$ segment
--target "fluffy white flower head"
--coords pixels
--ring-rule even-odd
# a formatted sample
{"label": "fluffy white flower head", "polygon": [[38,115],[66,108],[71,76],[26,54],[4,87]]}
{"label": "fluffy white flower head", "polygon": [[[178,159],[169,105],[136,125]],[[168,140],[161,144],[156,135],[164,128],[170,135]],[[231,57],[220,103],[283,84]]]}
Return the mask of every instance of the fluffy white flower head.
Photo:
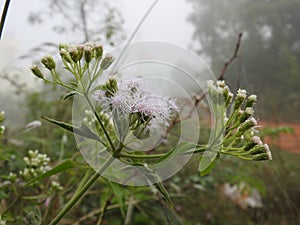
{"label": "fluffy white flower head", "polygon": [[172,117],[173,112],[178,111],[177,107],[173,100],[172,100],[151,94],[151,91],[147,89],[146,85],[142,83],[142,79],[136,79],[134,80],[130,80],[118,81],[117,86],[117,91],[111,96],[107,96],[105,91],[100,90],[95,93],[94,97],[101,106],[105,112],[117,111],[122,116],[128,116],[129,114],[140,113],[145,121],[150,119],[150,126],[164,125],[168,125],[168,120]]}

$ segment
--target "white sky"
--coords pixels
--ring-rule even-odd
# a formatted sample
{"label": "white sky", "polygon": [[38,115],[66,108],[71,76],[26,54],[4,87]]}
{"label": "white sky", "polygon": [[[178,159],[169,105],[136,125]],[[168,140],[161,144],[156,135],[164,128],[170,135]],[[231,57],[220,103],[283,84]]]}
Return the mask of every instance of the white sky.
{"label": "white sky", "polygon": [[[26,54],[31,49],[45,42],[59,43],[62,42],[66,43],[74,41],[74,37],[65,37],[58,35],[52,31],[52,25],[44,23],[40,25],[33,26],[28,23],[28,18],[29,12],[39,10],[44,2],[41,0],[11,0],[10,6],[0,44],[0,72],[4,67],[8,71],[22,67],[24,71],[22,72],[18,82],[26,82],[28,86],[35,87],[38,81],[29,73],[29,67],[32,62],[19,60],[18,56]],[[157,40],[175,44],[187,48],[191,42],[193,30],[192,25],[187,22],[187,18],[192,10],[190,5],[184,0],[160,0],[137,34],[133,41],[152,40]],[[117,0],[112,2],[118,6],[125,21],[124,28],[128,37],[130,36],[154,0]],[[18,124],[17,121],[23,124],[21,116],[18,114],[19,110],[15,108],[21,106],[22,99],[16,100],[15,98],[12,103],[7,101],[7,96],[13,97],[14,88],[6,81],[0,78],[0,85],[1,93],[5,92],[5,96],[0,95],[0,110],[5,110],[10,116],[5,120],[11,124]],[[4,4],[4,0],[0,0],[0,10],[2,11]]]}
{"label": "white sky", "polygon": [[[135,40],[159,40],[179,45],[186,48],[191,43],[191,39],[193,31],[192,25],[187,22],[187,18],[191,11],[191,5],[185,0],[160,0],[150,15],[145,22],[137,35]],[[0,58],[4,51],[7,53],[5,46],[10,45],[12,41],[22,55],[27,50],[44,42],[60,42],[62,41],[67,42],[67,40],[60,40],[62,37],[51,31],[51,26],[48,24],[43,24],[36,26],[32,26],[28,24],[28,13],[36,9],[40,9],[41,0],[11,0],[10,7],[5,26],[5,28],[0,45]],[[147,10],[153,2],[153,0],[119,0],[114,3],[121,7],[119,7],[125,22],[125,28],[127,36],[131,34]],[[4,0],[0,0],[1,11],[4,4]]]}

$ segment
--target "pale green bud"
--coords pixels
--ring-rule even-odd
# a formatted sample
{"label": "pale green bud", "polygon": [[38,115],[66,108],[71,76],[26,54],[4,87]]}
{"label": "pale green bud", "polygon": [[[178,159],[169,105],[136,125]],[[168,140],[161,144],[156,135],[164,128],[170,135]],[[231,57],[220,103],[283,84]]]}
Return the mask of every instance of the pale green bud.
{"label": "pale green bud", "polygon": [[253,127],[257,126],[257,122],[253,117],[249,119],[244,122],[238,130],[237,136],[241,136],[243,133],[247,131]]}
{"label": "pale green bud", "polygon": [[78,51],[77,48],[73,47],[70,47],[68,51],[73,62],[76,62],[74,63],[78,62],[78,57],[79,59],[78,55]]}
{"label": "pale green bud", "polygon": [[247,99],[245,106],[248,107],[252,107],[257,100],[257,96],[255,95],[250,95]]}
{"label": "pale green bud", "polygon": [[37,65],[34,65],[30,67],[31,70],[33,74],[37,77],[41,79],[45,78],[44,77],[41,71],[38,67]]}
{"label": "pale green bud", "polygon": [[252,159],[252,160],[257,161],[259,161],[270,160],[268,154],[266,153],[260,153],[262,154],[255,155]]}
{"label": "pale green bud", "polygon": [[77,48],[78,55],[77,56],[79,62],[81,60],[83,56],[83,51],[84,53],[83,48],[84,50],[84,45],[78,45]]}
{"label": "pale green bud", "polygon": [[64,49],[61,49],[59,53],[62,59],[63,60],[69,63],[73,63],[73,61],[68,51]]}
{"label": "pale green bud", "polygon": [[114,59],[112,55],[109,54],[108,53],[102,61],[100,65],[100,67],[104,70],[105,70],[113,63]]}
{"label": "pale green bud", "polygon": [[246,90],[241,89],[240,88],[237,92],[235,100],[234,107],[235,110],[240,108],[244,101],[246,97]]}
{"label": "pale green bud", "polygon": [[2,123],[4,121],[5,117],[5,113],[6,112],[2,111],[0,113],[0,123]]}
{"label": "pale green bud", "polygon": [[103,55],[103,46],[101,45],[95,45],[94,50],[95,54],[95,58],[97,59],[101,59]]}
{"label": "pale green bud", "polygon": [[244,122],[253,115],[254,111],[251,107],[247,107],[243,113],[242,114],[239,121],[241,122],[239,123],[243,123]]}
{"label": "pale green bud", "polygon": [[63,50],[68,50],[69,46],[67,44],[61,43],[59,45],[59,50],[65,49]]}
{"label": "pale green bud", "polygon": [[92,51],[93,49],[89,46],[85,46],[84,49],[84,57],[86,62],[89,63],[91,62],[92,58]]}
{"label": "pale green bud", "polygon": [[249,154],[254,155],[263,153],[267,153],[265,151],[265,149],[264,145],[260,145],[256,146],[249,151]]}
{"label": "pale green bud", "polygon": [[5,130],[5,127],[4,126],[0,126],[0,138],[2,136]]}
{"label": "pale green bud", "polygon": [[56,64],[52,56],[51,55],[47,55],[41,59],[41,63],[49,70],[51,71],[52,70],[56,68]]}

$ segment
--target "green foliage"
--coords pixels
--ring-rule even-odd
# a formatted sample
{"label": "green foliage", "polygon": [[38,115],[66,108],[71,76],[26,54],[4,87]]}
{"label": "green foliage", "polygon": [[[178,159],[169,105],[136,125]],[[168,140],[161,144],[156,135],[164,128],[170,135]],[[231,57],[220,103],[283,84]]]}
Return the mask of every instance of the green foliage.
{"label": "green foliage", "polygon": [[294,133],[294,129],[291,127],[286,126],[286,127],[269,127],[267,126],[262,128],[260,133],[262,137],[271,137],[273,139],[279,138],[279,136],[281,133],[284,134],[292,134]]}

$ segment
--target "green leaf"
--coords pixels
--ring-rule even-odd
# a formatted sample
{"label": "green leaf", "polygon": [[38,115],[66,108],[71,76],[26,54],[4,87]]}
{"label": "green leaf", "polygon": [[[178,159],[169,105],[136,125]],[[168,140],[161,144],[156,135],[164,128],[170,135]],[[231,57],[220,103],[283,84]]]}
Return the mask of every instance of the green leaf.
{"label": "green leaf", "polygon": [[59,121],[43,116],[42,115],[42,119],[44,119],[51,123],[52,123],[70,132],[77,134],[86,138],[92,139],[98,141],[102,143],[102,142],[98,136],[87,127],[85,126],[81,128],[73,126],[73,125],[63,122]]}
{"label": "green leaf", "polygon": [[167,201],[168,202],[170,206],[172,206],[172,202],[168,192],[160,181],[157,180],[158,182],[154,184],[155,188],[160,192]]}
{"label": "green leaf", "polygon": [[199,168],[200,176],[204,176],[210,173],[212,170],[216,165],[216,163],[220,157],[220,154],[218,153],[214,153],[207,151],[206,151],[204,155],[199,157]]}
{"label": "green leaf", "polygon": [[116,200],[119,206],[121,212],[123,216],[124,218],[126,214],[126,205],[125,203],[126,197],[124,189],[122,185],[112,182],[108,182],[108,183],[112,190],[114,194]]}
{"label": "green leaf", "polygon": [[42,195],[30,196],[23,196],[22,199],[30,200],[34,200],[43,199],[47,197],[47,195],[45,194],[40,194]]}
{"label": "green leaf", "polygon": [[40,180],[44,179],[53,175],[64,171],[69,169],[78,167],[78,165],[72,161],[71,160],[67,160],[56,166],[52,169],[36,177],[25,184],[25,186],[28,186]]}
{"label": "green leaf", "polygon": [[71,97],[72,97],[79,94],[79,92],[73,91],[72,91],[68,93],[63,96],[62,101],[64,101]]}

